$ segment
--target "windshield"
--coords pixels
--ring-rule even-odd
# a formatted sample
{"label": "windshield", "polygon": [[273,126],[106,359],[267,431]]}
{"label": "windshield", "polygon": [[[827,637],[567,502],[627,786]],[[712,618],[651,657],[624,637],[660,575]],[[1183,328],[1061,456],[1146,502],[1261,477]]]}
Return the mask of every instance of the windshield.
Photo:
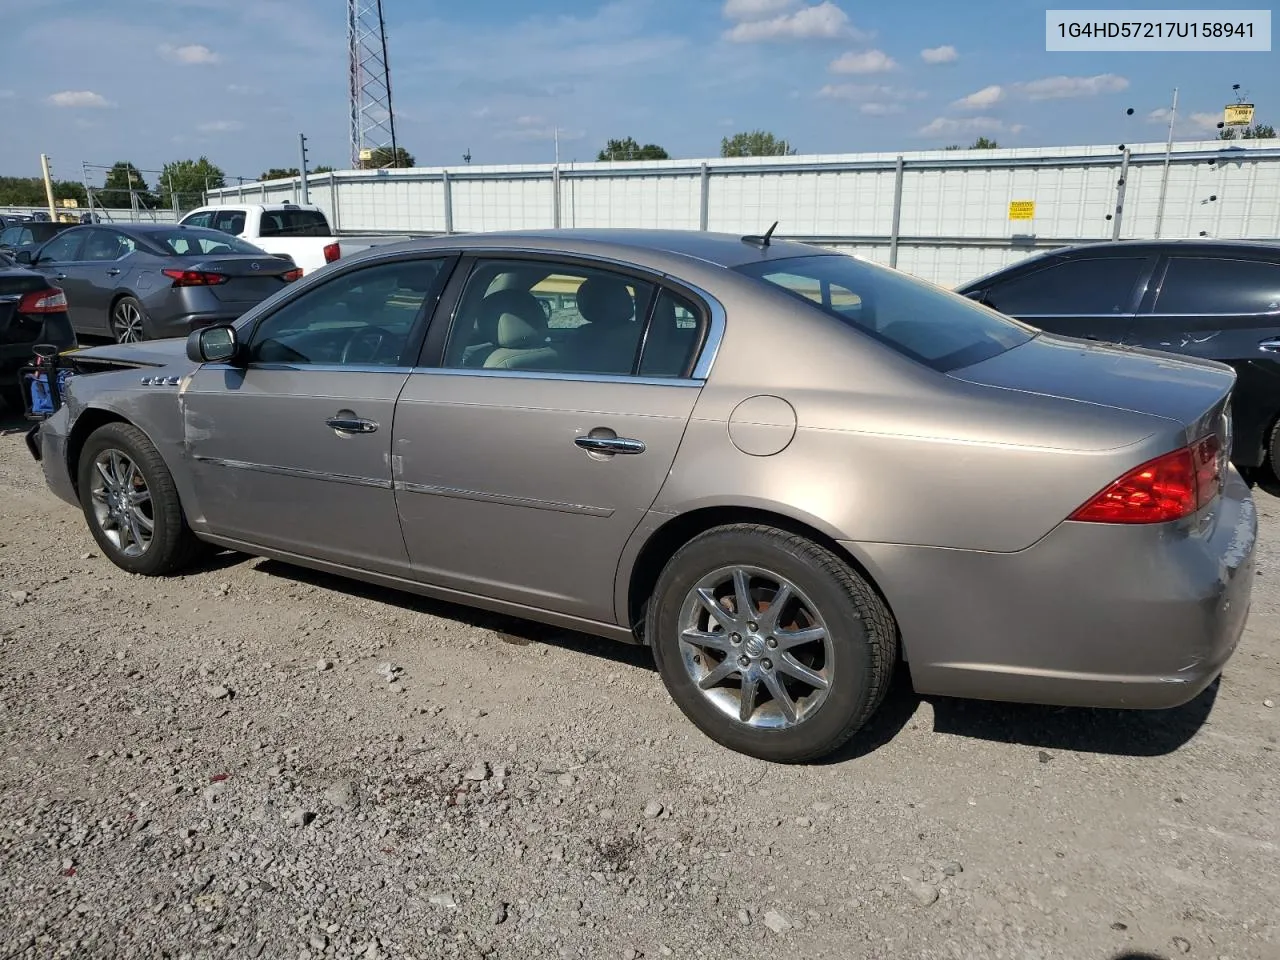
{"label": "windshield", "polygon": [[777,286],[907,356],[934,369],[944,372],[977,363],[1020,345],[1035,336],[1038,331],[941,288],[899,272],[838,254],[762,261],[734,268],[739,272]]}
{"label": "windshield", "polygon": [[165,253],[182,256],[195,255],[230,254],[267,255],[261,248],[224,233],[211,229],[181,226],[166,230],[151,231],[146,234],[146,239]]}
{"label": "windshield", "polygon": [[324,215],[320,211],[298,210],[269,210],[262,213],[259,231],[261,237],[293,236],[300,237],[325,237],[330,235],[330,228]]}

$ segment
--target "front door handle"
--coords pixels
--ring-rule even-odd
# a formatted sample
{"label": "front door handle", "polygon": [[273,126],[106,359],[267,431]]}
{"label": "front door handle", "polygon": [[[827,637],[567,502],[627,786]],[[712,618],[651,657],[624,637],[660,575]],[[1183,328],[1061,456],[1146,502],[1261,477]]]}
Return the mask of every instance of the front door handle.
{"label": "front door handle", "polygon": [[593,452],[611,454],[639,454],[644,452],[646,447],[643,441],[637,439],[617,437],[578,436],[574,442],[578,447]]}
{"label": "front door handle", "polygon": [[376,432],[379,426],[375,421],[356,417],[334,416],[325,420],[326,425],[341,433],[358,434],[367,434]]}
{"label": "front door handle", "polygon": [[58,273],[54,275],[54,280],[61,281],[66,279],[66,274],[62,273]]}
{"label": "front door handle", "polygon": [[106,271],[108,276],[116,276],[120,274],[121,270],[117,268],[113,268]]}

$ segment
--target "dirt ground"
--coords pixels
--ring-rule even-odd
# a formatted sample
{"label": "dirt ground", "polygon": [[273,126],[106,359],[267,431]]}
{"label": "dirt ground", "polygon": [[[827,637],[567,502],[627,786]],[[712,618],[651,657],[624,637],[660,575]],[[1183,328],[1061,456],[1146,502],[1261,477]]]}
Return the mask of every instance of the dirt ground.
{"label": "dirt ground", "polygon": [[78,512],[50,495],[22,443],[23,423],[0,411],[0,956],[197,958],[588,957],[1072,958],[1177,957],[1275,960],[1280,954],[1280,683],[1280,502],[1259,490],[1262,555],[1247,634],[1220,685],[1183,710],[1156,714],[1038,708],[919,698],[901,681],[873,723],[834,761],[801,768],[770,765],[722,750],[699,734],[669,701],[646,652],[229,554],[179,579],[131,578],[101,557]]}

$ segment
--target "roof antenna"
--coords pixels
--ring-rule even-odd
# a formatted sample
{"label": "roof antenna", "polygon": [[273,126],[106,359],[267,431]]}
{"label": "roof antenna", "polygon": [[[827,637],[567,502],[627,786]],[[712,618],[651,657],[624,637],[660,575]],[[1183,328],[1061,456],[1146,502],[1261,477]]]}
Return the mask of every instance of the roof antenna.
{"label": "roof antenna", "polygon": [[763,236],[748,235],[741,238],[744,243],[757,246],[763,249],[770,246],[771,238],[778,224],[776,220]]}

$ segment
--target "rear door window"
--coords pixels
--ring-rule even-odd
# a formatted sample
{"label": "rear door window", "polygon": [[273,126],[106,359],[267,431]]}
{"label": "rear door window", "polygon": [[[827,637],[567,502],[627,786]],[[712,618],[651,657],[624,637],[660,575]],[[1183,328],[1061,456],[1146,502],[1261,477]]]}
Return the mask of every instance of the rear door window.
{"label": "rear door window", "polygon": [[232,209],[225,211],[218,211],[214,216],[212,225],[214,229],[234,235],[239,235],[244,231],[246,219],[245,211]]}
{"label": "rear door window", "polygon": [[183,219],[181,223],[185,225],[207,228],[211,227],[214,212],[208,211],[193,214]]}
{"label": "rear door window", "polygon": [[1280,313],[1280,263],[1266,261],[1213,258],[1174,257],[1169,260],[1167,272],[1152,312],[1157,315],[1240,315]]}
{"label": "rear door window", "polygon": [[1037,331],[953,293],[900,272],[841,255],[831,255],[769,260],[736,267],[739,272],[774,285],[907,356],[937,370],[946,371],[977,363],[1027,342]]}
{"label": "rear door window", "polygon": [[1122,315],[1131,311],[1136,286],[1148,261],[1147,257],[1110,257],[1066,260],[1009,280],[997,282],[988,288],[985,303],[1002,313],[1017,317]]}
{"label": "rear door window", "polygon": [[326,219],[320,211],[298,210],[263,211],[258,235],[262,237],[324,237],[332,235]]}

